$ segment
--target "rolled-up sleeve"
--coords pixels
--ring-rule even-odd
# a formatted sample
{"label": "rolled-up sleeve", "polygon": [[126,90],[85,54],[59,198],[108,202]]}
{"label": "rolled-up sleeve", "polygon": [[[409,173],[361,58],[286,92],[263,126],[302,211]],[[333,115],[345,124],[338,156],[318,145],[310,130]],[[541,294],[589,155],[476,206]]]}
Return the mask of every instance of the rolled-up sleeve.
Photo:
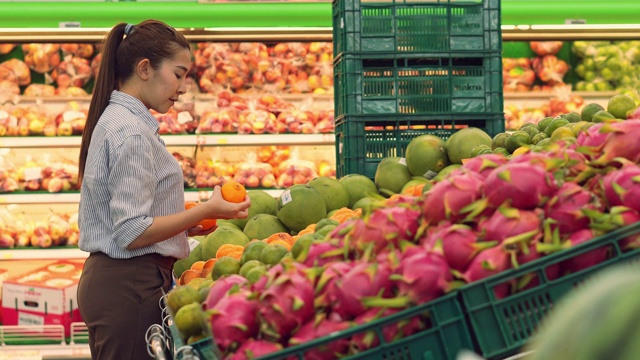
{"label": "rolled-up sleeve", "polygon": [[153,223],[153,219],[150,215],[153,203],[156,179],[155,174],[152,147],[141,135],[130,135],[125,138],[120,146],[116,148],[110,156],[109,186],[111,198],[110,207],[114,231],[113,238],[116,243],[123,248],[127,247]]}

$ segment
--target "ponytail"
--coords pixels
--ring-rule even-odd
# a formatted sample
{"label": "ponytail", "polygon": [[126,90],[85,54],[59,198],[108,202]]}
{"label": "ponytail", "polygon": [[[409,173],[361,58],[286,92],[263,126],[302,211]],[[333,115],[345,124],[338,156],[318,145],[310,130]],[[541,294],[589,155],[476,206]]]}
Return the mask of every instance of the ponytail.
{"label": "ponytail", "polygon": [[112,91],[118,88],[118,81],[115,68],[117,64],[116,57],[118,48],[122,42],[125,31],[126,23],[120,23],[111,30],[103,42],[102,51],[102,56],[91,99],[87,118],[82,136],[79,159],[78,188],[81,188],[87,157],[92,135],[99,118],[107,106],[109,102]]}

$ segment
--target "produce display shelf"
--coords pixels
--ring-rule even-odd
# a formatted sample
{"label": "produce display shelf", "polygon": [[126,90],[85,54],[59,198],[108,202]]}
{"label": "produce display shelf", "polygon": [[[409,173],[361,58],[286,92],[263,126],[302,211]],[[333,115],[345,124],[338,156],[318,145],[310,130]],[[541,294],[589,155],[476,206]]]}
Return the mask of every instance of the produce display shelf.
{"label": "produce display shelf", "polygon": [[[259,358],[263,360],[290,359],[306,359],[310,351],[325,349],[330,343],[368,333],[372,333],[378,340],[380,345],[354,355],[344,358],[349,360],[418,359],[443,360],[455,360],[460,351],[473,349],[470,332],[467,327],[456,292],[452,292],[433,301],[407,309],[392,315],[319,338],[303,344],[287,348]],[[413,319],[420,319],[427,322],[431,326],[412,335],[390,343],[386,342],[383,337],[383,329]],[[213,359],[216,350],[211,337],[186,346],[190,347],[197,352],[201,359]],[[185,346],[179,336],[177,329],[170,321],[170,331],[177,349]]]}
{"label": "produce display shelf", "polygon": [[[640,235],[640,222],[616,230],[574,247],[539,259],[526,264],[517,269],[507,271],[477,282],[466,285],[458,290],[473,334],[481,355],[488,359],[500,359],[517,354],[535,333],[536,329],[549,310],[569,292],[605,268],[619,264],[640,261],[640,249],[623,252],[618,244],[625,238]],[[588,257],[598,251],[607,251],[609,255],[606,261],[597,264],[558,278],[547,275],[554,273],[553,267],[561,267],[569,261],[574,261],[584,255]],[[523,291],[500,298],[496,295],[496,290],[532,275],[538,282]]]}
{"label": "produce display shelf", "polygon": [[[167,146],[242,146],[283,145],[333,145],[335,141],[335,137],[333,133],[326,134],[255,134],[249,135],[227,134],[189,135],[161,135]],[[27,137],[0,137],[0,147],[17,148],[51,148],[70,147],[79,148],[81,141],[81,136],[60,137],[56,136],[47,137],[45,136],[29,136]]]}
{"label": "produce display shelf", "polygon": [[82,259],[88,257],[89,253],[83,251],[76,247],[67,246],[69,247],[34,248],[23,248],[3,249],[0,252],[0,261],[5,260],[13,260],[50,259],[54,260],[59,259]]}

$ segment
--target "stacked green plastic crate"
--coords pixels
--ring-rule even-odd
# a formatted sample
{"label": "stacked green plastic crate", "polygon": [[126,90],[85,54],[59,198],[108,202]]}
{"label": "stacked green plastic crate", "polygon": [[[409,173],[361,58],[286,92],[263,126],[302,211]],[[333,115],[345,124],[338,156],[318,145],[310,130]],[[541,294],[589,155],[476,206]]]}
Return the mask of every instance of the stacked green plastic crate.
{"label": "stacked green plastic crate", "polygon": [[429,133],[446,138],[458,128],[468,126],[481,128],[491,135],[504,131],[501,51],[502,47],[500,7],[500,0],[478,0],[458,1],[452,0],[394,1],[337,0],[333,2],[334,77],[337,167],[338,176],[357,172],[372,177],[380,160],[388,156],[402,156],[409,141],[418,135]]}

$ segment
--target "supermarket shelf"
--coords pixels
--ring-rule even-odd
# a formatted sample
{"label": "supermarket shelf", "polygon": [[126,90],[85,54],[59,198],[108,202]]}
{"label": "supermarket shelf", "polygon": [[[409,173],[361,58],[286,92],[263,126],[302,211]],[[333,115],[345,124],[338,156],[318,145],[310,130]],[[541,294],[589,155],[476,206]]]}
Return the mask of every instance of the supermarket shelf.
{"label": "supermarket shelf", "polygon": [[[58,193],[38,192],[28,193],[22,192],[20,193],[10,193],[0,194],[0,204],[77,204],[80,200],[80,192]],[[198,191],[194,189],[185,191],[185,201],[197,201],[201,199],[208,199],[211,195],[211,191],[205,190]],[[262,189],[272,196],[277,197],[282,193],[283,189]]]}
{"label": "supermarket shelf", "polygon": [[[250,135],[225,134],[205,135],[166,135],[162,136],[167,146],[193,146],[197,145],[208,146],[241,146],[276,145],[333,145],[335,142],[335,135],[332,133],[328,134],[262,134],[258,135],[254,134]],[[81,143],[81,136],[61,137],[0,137],[0,147],[17,148],[28,148],[79,147]]]}
{"label": "supermarket shelf", "polygon": [[[546,91],[531,91],[527,92],[504,92],[504,100],[538,99],[548,100],[556,95],[552,92]],[[571,94],[579,96],[585,99],[609,99],[618,93],[614,91],[598,92],[583,92],[575,91]]]}
{"label": "supermarket shelf", "polygon": [[3,249],[0,253],[0,260],[8,260],[49,259],[80,259],[87,258],[89,254],[77,248],[57,248],[53,247],[51,248],[30,248],[8,249]]}

